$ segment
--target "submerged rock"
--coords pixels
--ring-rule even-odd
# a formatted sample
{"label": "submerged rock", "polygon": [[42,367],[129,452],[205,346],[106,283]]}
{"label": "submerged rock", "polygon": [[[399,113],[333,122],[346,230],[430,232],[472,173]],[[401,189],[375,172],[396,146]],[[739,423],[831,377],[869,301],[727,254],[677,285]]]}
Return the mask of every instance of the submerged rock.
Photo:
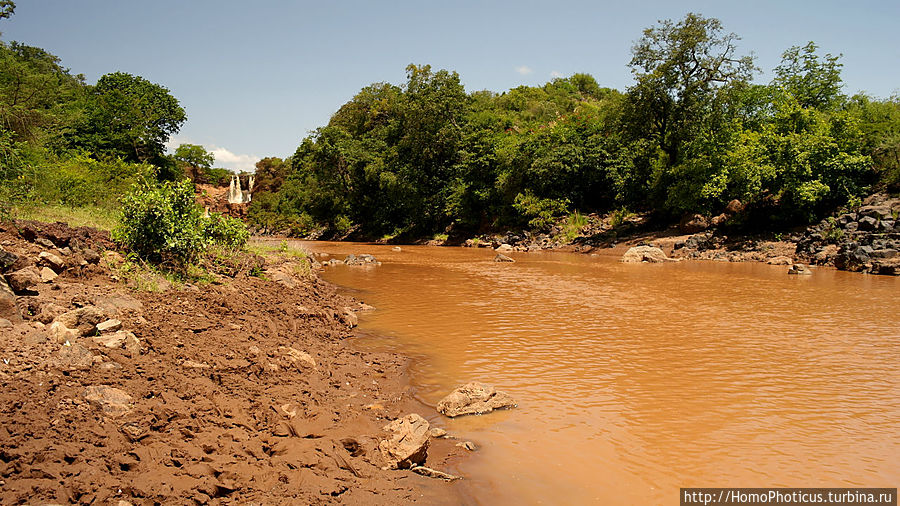
{"label": "submerged rock", "polygon": [[483,414],[494,410],[517,407],[515,401],[506,393],[497,391],[491,386],[476,382],[472,382],[458,388],[442,399],[437,406],[437,410],[446,416],[451,417],[474,414]]}
{"label": "submerged rock", "polygon": [[788,274],[797,275],[810,275],[812,274],[811,270],[802,264],[795,264],[788,270]]}
{"label": "submerged rock", "polygon": [[515,262],[515,260],[505,255],[498,253],[494,258],[493,262]]}
{"label": "submerged rock", "polygon": [[676,260],[667,258],[664,252],[659,248],[647,246],[636,246],[638,247],[633,247],[626,251],[621,260],[623,263],[640,263],[642,262],[657,263],[672,261]]}
{"label": "submerged rock", "polygon": [[410,414],[405,417],[395,420],[382,429],[393,433],[392,438],[383,440],[379,444],[379,449],[389,468],[396,469],[407,469],[424,463],[427,457],[427,450],[429,446],[429,423],[418,414]]}

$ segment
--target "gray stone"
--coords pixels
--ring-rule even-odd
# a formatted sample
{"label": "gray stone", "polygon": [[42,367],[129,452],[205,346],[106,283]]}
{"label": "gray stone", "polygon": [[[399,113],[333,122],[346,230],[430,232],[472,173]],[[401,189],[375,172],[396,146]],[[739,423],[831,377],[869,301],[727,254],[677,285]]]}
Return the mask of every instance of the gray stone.
{"label": "gray stone", "polygon": [[889,206],[877,205],[862,206],[858,211],[858,215],[866,217],[870,217],[876,219],[882,219],[891,217],[891,209]]}
{"label": "gray stone", "polygon": [[454,481],[462,478],[458,476],[450,474],[427,467],[423,466],[415,466],[410,469],[415,473],[424,476],[437,479],[441,479],[447,481]]}
{"label": "gray stone", "polygon": [[436,407],[438,411],[448,417],[454,417],[464,415],[487,413],[496,409],[502,409],[515,407],[516,403],[507,393],[497,391],[491,386],[476,382],[472,382],[456,389],[441,400]]}
{"label": "gray stone", "polygon": [[113,349],[122,348],[129,336],[134,336],[131,332],[125,331],[119,331],[113,333],[96,336],[89,338],[94,342],[107,348]]}
{"label": "gray stone", "polygon": [[873,250],[869,257],[880,259],[889,259],[898,256],[898,250],[894,249],[880,249],[876,250]]}
{"label": "gray stone", "polygon": [[709,226],[709,222],[703,215],[697,214],[693,214],[689,215],[685,215],[679,223],[678,228],[681,233],[688,234],[694,234],[706,230]]}
{"label": "gray stone", "polygon": [[0,272],[5,272],[15,264],[19,260],[19,256],[0,247]]}
{"label": "gray stone", "polygon": [[81,251],[83,257],[85,261],[91,264],[98,264],[101,258],[99,254],[94,250],[90,248],[86,248]]}
{"label": "gray stone", "polygon": [[886,232],[892,232],[896,227],[896,222],[893,220],[882,220],[879,224],[879,230]]}
{"label": "gray stone", "polygon": [[858,220],[858,229],[864,231],[871,231],[877,228],[878,221],[876,218],[869,216],[864,216]]}
{"label": "gray stone", "polygon": [[493,261],[496,262],[509,262],[511,263],[516,261],[510,257],[507,256],[500,253],[499,253],[494,257]]}
{"label": "gray stone", "polygon": [[801,264],[795,264],[788,270],[788,274],[795,275],[810,275],[813,273],[805,265]]}
{"label": "gray stone", "polygon": [[97,330],[97,324],[107,320],[106,314],[101,309],[94,306],[85,306],[62,314],[55,319],[54,323],[59,323],[69,329],[76,331],[79,336],[84,336],[92,334]]}

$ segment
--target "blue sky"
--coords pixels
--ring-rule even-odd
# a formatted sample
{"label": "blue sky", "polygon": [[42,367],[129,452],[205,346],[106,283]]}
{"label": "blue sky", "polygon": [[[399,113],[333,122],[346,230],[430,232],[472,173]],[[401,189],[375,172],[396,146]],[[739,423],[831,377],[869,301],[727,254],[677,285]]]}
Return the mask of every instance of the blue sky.
{"label": "blue sky", "polygon": [[188,120],[173,141],[202,144],[217,154],[216,166],[248,170],[259,156],[290,156],[309,131],[325,124],[333,113],[362,87],[381,80],[401,85],[409,62],[458,71],[467,89],[502,91],[520,85],[540,85],[558,75],[588,72],[602,85],[624,90],[632,81],[627,65],[633,42],[659,19],[679,19],[689,11],[720,19],[727,30],[741,35],[740,53],[754,53],[763,72],[756,80],[767,82],[784,49],[814,40],[824,52],[843,53],[845,92],[863,91],[881,98],[900,91],[900,3],[896,1],[657,1],[635,2],[579,1],[453,2],[291,1],[121,0],[19,0],[15,16],[0,23],[3,40],[16,40],[43,48],[61,57],[65,66],[94,82],[105,73],[120,71],[136,74],[167,87],[187,111]]}

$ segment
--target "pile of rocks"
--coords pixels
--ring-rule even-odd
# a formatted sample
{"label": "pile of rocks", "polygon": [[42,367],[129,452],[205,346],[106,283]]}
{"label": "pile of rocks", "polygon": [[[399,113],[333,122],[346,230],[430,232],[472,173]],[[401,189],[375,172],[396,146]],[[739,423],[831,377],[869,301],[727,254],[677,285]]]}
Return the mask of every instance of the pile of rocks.
{"label": "pile of rocks", "polygon": [[797,245],[797,255],[809,258],[810,262],[821,265],[833,264],[837,269],[877,274],[900,275],[900,199],[888,199],[883,196],[876,195],[867,200],[866,204],[854,211],[828,218],[808,229]]}

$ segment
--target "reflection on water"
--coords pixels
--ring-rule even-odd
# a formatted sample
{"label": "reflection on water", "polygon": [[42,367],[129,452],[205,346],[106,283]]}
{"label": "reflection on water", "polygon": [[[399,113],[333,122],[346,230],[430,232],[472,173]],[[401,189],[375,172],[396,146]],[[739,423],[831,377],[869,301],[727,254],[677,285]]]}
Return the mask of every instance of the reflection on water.
{"label": "reflection on water", "polygon": [[417,356],[411,374],[419,398],[432,405],[456,386],[475,379],[492,384],[519,400],[518,410],[446,421],[448,431],[481,444],[479,454],[461,464],[466,493],[476,502],[517,504],[601,503],[606,504],[675,503],[679,487],[724,486],[893,486],[900,482],[900,319],[900,279],[858,275],[819,268],[813,276],[787,276],[785,267],[707,262],[649,265],[620,264],[614,255],[595,257],[563,253],[514,255],[516,264],[492,263],[493,252],[458,248],[405,247],[397,253],[387,246],[329,243],[303,243],[310,249],[342,256],[348,253],[373,253],[384,264],[377,267],[331,267],[324,276],[379,309],[362,317],[360,346]]}

